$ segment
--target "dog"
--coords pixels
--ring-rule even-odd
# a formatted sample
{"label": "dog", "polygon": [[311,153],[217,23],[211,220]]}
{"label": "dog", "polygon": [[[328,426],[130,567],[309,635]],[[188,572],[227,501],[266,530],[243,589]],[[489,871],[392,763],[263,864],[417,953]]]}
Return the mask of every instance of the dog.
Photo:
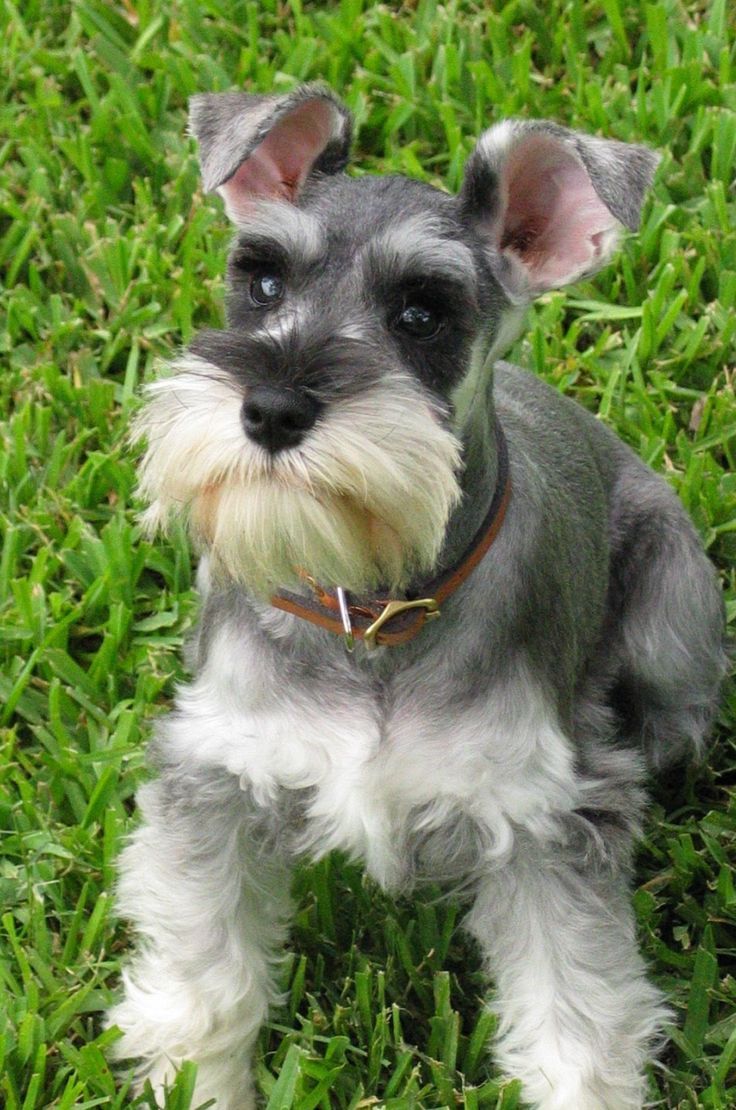
{"label": "dog", "polygon": [[693,527],[670,488],[594,417],[547,385],[500,359],[519,332],[532,298],[591,274],[610,261],[622,228],[634,229],[658,159],[648,148],[578,134],[548,121],[507,120],[484,132],[471,155],[457,197],[403,176],[347,176],[351,115],[327,87],[308,84],[284,95],[209,94],[193,97],[189,126],[199,143],[204,189],[219,192],[236,231],[228,263],[226,328],[202,332],[149,392],[133,435],[146,441],[139,481],[151,530],[183,517],[200,554],[201,619],[191,652],[194,676],[155,731],[150,757],[157,776],[138,793],[142,821],[122,855],[118,902],[141,939],[111,1019],[123,1032],[118,1051],[161,1091],[184,1058],[198,1063],[196,1100],[214,1099],[218,1110],[255,1106],[249,1056],[275,994],[273,973],[288,932],[290,870],[338,848],[358,858],[383,889],[404,891],[424,877],[459,888],[472,902],[465,923],[493,977],[500,1020],[494,1055],[504,1074],[521,1079],[524,1100],[544,1110],[627,1110],[643,1105],[645,1063],[659,1042],[669,1013],[638,952],[629,895],[632,849],[642,824],[646,776],[703,749],[725,671],[723,599]]}

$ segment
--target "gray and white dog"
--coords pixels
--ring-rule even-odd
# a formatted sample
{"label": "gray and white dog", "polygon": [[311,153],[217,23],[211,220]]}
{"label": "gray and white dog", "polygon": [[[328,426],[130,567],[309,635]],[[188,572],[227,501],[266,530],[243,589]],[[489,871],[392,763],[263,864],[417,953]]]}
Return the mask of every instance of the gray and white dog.
{"label": "gray and white dog", "polygon": [[473,901],[466,922],[494,976],[501,1019],[495,1054],[505,1072],[522,1080],[525,1100],[545,1110],[621,1110],[643,1105],[643,1069],[668,1013],[639,956],[628,892],[632,850],[643,814],[645,774],[702,748],[724,672],[722,601],[694,529],[669,487],[590,414],[525,372],[497,360],[518,333],[524,308],[538,294],[590,274],[609,261],[621,227],[635,228],[657,158],[643,147],[585,137],[547,122],[503,121],[479,138],[457,197],[403,177],[347,177],[350,115],[329,90],[312,84],[284,96],[202,95],[192,101],[191,129],[199,141],[205,189],[219,191],[236,230],[228,267],[228,327],[199,335],[168,376],[152,385],[136,431],[148,441],[140,479],[151,527],[183,513],[201,554],[202,619],[193,653],[196,675],[157,730],[152,750],[157,777],[139,792],[143,821],[121,859],[120,910],[136,925],[141,941],[112,1020],[123,1030],[120,1052],[161,1090],[183,1058],[198,1062],[197,1096],[222,1110],[255,1105],[248,1057],[275,993],[273,971],[288,930],[290,868],[338,848],[360,859],[381,887],[405,890],[420,876],[463,886]]}

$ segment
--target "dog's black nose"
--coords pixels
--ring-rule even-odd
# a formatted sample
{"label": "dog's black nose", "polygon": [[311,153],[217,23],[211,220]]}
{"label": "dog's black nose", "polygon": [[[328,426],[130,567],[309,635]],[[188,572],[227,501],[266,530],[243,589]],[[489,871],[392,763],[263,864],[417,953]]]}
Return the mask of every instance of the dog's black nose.
{"label": "dog's black nose", "polygon": [[244,429],[249,438],[273,453],[283,449],[295,446],[302,440],[305,434],[314,424],[321,407],[318,401],[300,390],[282,389],[268,385],[259,385],[250,390],[242,406],[241,418]]}

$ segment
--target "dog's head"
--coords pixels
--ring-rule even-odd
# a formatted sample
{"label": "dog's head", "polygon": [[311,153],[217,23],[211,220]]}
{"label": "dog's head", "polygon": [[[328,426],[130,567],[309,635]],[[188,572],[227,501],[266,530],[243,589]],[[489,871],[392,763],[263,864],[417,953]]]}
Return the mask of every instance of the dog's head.
{"label": "dog's head", "polygon": [[400,176],[351,178],[342,173],[348,157],[352,121],[343,105],[322,86],[306,86],[279,98],[234,93],[194,97],[190,126],[199,143],[205,189],[219,191],[236,231],[228,266],[228,328],[202,333],[176,362],[174,375],[154,384],[136,429],[147,441],[140,488],[151,503],[145,519],[155,527],[182,510],[197,540],[212,554],[214,567],[260,593],[292,584],[300,573],[359,592],[384,584],[397,589],[436,563],[451,511],[460,497],[464,437],[468,423],[489,409],[489,364],[515,336],[514,325],[533,296],[594,272],[611,257],[621,225],[634,228],[657,158],[646,148],[585,137],[546,122],[505,121],[485,132],[472,153],[458,197]]}

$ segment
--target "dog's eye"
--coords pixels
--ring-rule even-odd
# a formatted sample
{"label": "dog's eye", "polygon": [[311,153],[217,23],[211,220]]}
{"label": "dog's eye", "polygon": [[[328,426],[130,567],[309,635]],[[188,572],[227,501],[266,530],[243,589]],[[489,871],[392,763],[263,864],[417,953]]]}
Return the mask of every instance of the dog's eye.
{"label": "dog's eye", "polygon": [[429,339],[434,337],[441,328],[441,320],[438,314],[421,303],[406,304],[396,319],[395,327],[416,339]]}
{"label": "dog's eye", "polygon": [[274,305],[282,299],[284,294],[284,281],[275,273],[263,273],[253,277],[250,286],[250,294],[254,303],[263,307]]}

